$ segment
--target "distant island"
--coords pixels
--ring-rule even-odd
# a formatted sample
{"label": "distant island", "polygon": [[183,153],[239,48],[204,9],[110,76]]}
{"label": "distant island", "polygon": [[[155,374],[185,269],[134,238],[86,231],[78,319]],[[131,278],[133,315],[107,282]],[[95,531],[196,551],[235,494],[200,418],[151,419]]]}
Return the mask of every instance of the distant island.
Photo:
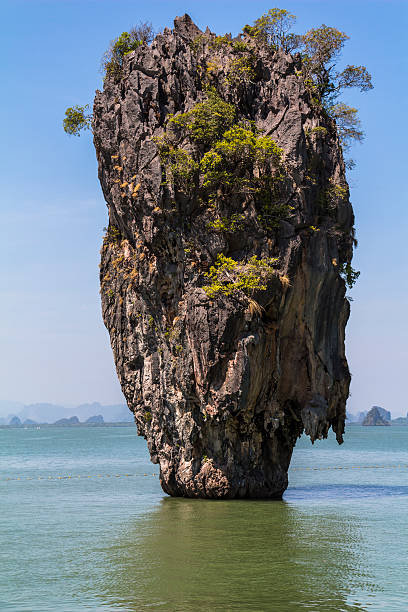
{"label": "distant island", "polygon": [[368,413],[362,423],[363,426],[391,426],[391,416],[390,412],[383,409],[377,406],[373,406],[373,407]]}
{"label": "distant island", "polygon": [[361,412],[356,415],[349,413],[347,414],[346,423],[352,425],[375,426],[386,426],[399,425],[408,426],[408,412],[406,417],[399,417],[392,419],[391,412],[379,406],[372,406],[371,410]]}
{"label": "distant island", "polygon": [[0,416],[0,427],[32,427],[39,426],[72,427],[91,426],[95,427],[134,424],[133,416],[125,404],[111,405],[103,405],[97,402],[71,407],[45,403],[25,405],[12,402],[0,401],[0,413],[8,416]]}
{"label": "distant island", "polygon": [[77,416],[73,416],[69,418],[63,418],[58,420],[53,424],[56,425],[60,426],[71,425],[76,425],[80,423],[80,422]]}
{"label": "distant island", "polygon": [[5,424],[0,424],[0,428],[10,428],[43,427],[80,427],[85,426],[98,427],[105,426],[109,427],[126,426],[132,425],[134,421],[127,421],[105,422],[101,415],[95,415],[83,422],[80,421],[77,416],[71,416],[73,417],[59,419],[53,423],[42,422],[38,422],[28,419],[23,422],[16,416],[9,420],[9,422]]}
{"label": "distant island", "polygon": [[96,415],[88,418],[85,422],[87,424],[94,424],[92,423],[100,424],[104,424],[104,419],[102,415]]}

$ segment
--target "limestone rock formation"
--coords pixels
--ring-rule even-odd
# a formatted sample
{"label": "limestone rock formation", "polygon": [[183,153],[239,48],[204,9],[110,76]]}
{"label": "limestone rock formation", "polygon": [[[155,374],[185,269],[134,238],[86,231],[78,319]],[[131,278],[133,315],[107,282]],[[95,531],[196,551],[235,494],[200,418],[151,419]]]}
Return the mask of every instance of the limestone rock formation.
{"label": "limestone rock formation", "polygon": [[10,419],[9,423],[9,427],[10,426],[14,427],[21,426],[21,421],[18,416],[14,416]]}
{"label": "limestone rock formation", "polygon": [[54,425],[63,426],[65,426],[78,425],[80,422],[77,416],[71,416],[73,417],[66,418],[62,418],[56,421],[55,421]]}
{"label": "limestone rock formation", "polygon": [[341,443],[350,378],[344,350],[344,332],[350,311],[341,270],[352,258],[354,220],[336,127],[307,91],[300,69],[300,57],[268,49],[245,36],[233,40],[201,32],[187,15],[175,20],[174,30],[165,29],[149,46],[144,45],[125,56],[121,75],[107,76],[103,91],[95,94],[93,129],[101,184],[109,212],[109,225],[101,251],[101,288],[103,319],[109,332],[120,383],[141,435],[146,438],[152,461],[159,464],[162,489],[172,496],[217,498],[280,498],[288,485],[287,471],[295,442],[304,430],[312,441],[326,436],[331,425]]}
{"label": "limestone rock formation", "polygon": [[386,421],[391,421],[391,412],[379,406],[372,406],[372,409],[376,408],[381,417]]}
{"label": "limestone rock formation", "polygon": [[104,420],[103,416],[99,414],[100,415],[95,415],[90,417],[87,419],[86,419],[85,423],[90,424],[104,424]]}
{"label": "limestone rock formation", "polygon": [[390,426],[390,418],[388,421],[385,417],[380,411],[381,410],[384,412],[389,412],[376,406],[375,406],[369,411],[362,424],[364,426]]}

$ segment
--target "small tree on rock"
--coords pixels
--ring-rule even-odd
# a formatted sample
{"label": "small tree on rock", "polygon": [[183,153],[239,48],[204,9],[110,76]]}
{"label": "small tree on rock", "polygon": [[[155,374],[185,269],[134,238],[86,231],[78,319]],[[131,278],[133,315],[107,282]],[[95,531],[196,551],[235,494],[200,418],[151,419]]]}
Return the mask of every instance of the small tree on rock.
{"label": "small tree on rock", "polygon": [[364,66],[349,65],[339,73],[336,69],[336,59],[339,55],[345,43],[349,38],[345,33],[334,28],[323,25],[319,28],[311,29],[301,37],[301,41],[303,61],[303,72],[326,109],[330,109],[343,89],[353,87],[359,87],[361,92],[372,89],[371,76]]}
{"label": "small tree on rock", "polygon": [[329,108],[329,112],[331,116],[336,122],[338,135],[339,135],[340,142],[344,149],[348,149],[352,140],[359,142],[363,142],[364,134],[361,128],[361,122],[358,117],[357,113],[358,113],[357,109],[349,106],[343,103],[338,103]]}
{"label": "small tree on rock", "polygon": [[137,49],[141,45],[150,43],[153,39],[154,34],[153,29],[151,24],[147,22],[143,22],[132,28],[128,32],[124,32],[118,37],[111,41],[109,48],[105,53],[102,59],[102,68],[106,76],[113,76],[120,78],[122,72],[123,60],[124,56]]}
{"label": "small tree on rock", "polygon": [[324,25],[311,29],[303,35],[293,34],[291,30],[296,21],[296,16],[283,9],[273,8],[256,20],[253,26],[245,25],[243,32],[274,50],[281,48],[287,52],[291,52],[297,49],[301,51],[302,57],[302,70],[306,86],[309,90],[312,102],[323,107],[326,111],[336,122],[342,147],[347,148],[352,140],[361,142],[363,138],[363,133],[356,109],[345,104],[337,102],[340,93],[346,88],[357,87],[363,92],[372,89],[371,76],[364,66],[347,65],[342,71],[336,70],[336,62],[346,41],[349,37],[343,32],[335,28]]}
{"label": "small tree on rock", "polygon": [[77,105],[68,108],[65,112],[65,117],[63,121],[63,127],[65,132],[70,135],[80,136],[80,131],[91,129],[91,125],[92,115],[85,113],[89,107],[89,105],[82,106]]}
{"label": "small tree on rock", "polygon": [[275,49],[282,48],[289,52],[298,47],[299,43],[299,36],[289,32],[296,21],[296,16],[290,13],[286,9],[273,8],[256,20],[253,27],[248,25],[244,27],[243,32],[264,42],[269,46]]}

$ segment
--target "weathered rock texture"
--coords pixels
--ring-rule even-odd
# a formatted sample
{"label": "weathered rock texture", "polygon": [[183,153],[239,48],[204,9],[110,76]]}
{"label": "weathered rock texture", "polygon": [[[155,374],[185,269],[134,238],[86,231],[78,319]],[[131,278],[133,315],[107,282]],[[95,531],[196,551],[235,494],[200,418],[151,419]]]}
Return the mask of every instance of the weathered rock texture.
{"label": "weathered rock texture", "polygon": [[[343,160],[334,123],[311,100],[300,73],[300,58],[254,46],[256,78],[226,78],[237,55],[229,44],[214,44],[215,36],[208,31],[203,35],[187,16],[175,19],[175,28],[159,34],[150,46],[143,46],[125,57],[122,79],[106,78],[103,92],[96,92],[93,126],[101,186],[108,206],[110,226],[102,248],[101,285],[103,317],[110,334],[118,375],[129,406],[135,416],[139,434],[146,438],[152,461],[159,464],[162,489],[173,496],[224,498],[242,497],[279,498],[287,486],[287,471],[296,440],[304,430],[313,441],[326,436],[331,425],[341,443],[350,378],[344,350],[344,330],[350,311],[339,266],[351,260],[354,215],[349,200]],[[226,211],[204,205],[194,184],[190,193],[181,192],[163,183],[164,172],[154,137],[163,135],[168,115],[184,112],[206,98],[205,87],[213,86],[224,100],[236,106],[239,117],[252,120],[283,149],[286,178],[279,197],[292,208],[276,230],[263,228],[259,221],[257,202],[249,195],[231,200],[229,213],[240,212],[245,218],[244,227],[230,232],[208,228],[209,220]],[[253,256],[278,258],[275,277],[268,281],[267,290],[255,292],[251,304],[244,292],[210,299],[202,287],[209,283],[205,273],[220,252],[241,262]]]}

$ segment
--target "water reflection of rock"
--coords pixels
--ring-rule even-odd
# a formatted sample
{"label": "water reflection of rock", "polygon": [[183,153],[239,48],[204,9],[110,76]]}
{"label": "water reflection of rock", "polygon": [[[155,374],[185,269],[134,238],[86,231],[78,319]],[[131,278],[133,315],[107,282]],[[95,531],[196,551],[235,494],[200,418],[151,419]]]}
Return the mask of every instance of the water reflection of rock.
{"label": "water reflection of rock", "polygon": [[371,589],[369,577],[364,572],[358,523],[355,519],[310,506],[304,511],[283,502],[215,502],[165,498],[154,512],[129,524],[126,534],[121,536],[115,545],[105,551],[107,575],[102,577],[104,603],[120,610],[160,610],[185,612],[229,610],[250,611],[279,610],[279,612],[303,610],[324,612],[364,610],[357,594]]}

